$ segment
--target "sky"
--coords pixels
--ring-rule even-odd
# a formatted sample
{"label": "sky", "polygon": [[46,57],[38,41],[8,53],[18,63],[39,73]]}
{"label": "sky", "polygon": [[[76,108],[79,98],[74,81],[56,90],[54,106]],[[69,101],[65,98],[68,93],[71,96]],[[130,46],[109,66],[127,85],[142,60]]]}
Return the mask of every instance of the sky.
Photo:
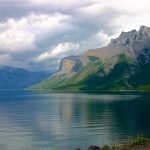
{"label": "sky", "polygon": [[150,26],[150,1],[148,0],[75,0],[0,0],[0,65],[14,66],[31,70],[43,70],[56,71],[62,58],[72,55],[78,55],[90,49],[102,47],[108,44],[111,39],[116,37],[123,31],[129,31],[134,29],[138,30],[141,25]]}

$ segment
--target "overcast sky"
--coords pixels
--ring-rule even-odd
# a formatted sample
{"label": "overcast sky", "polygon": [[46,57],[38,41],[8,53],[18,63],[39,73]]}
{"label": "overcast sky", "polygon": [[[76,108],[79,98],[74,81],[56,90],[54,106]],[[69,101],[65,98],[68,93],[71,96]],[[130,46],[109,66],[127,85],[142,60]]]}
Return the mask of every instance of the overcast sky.
{"label": "overcast sky", "polygon": [[96,48],[104,46],[108,44],[111,38],[118,36],[122,30],[127,31],[134,29],[139,29],[140,25],[150,26],[150,1],[148,0],[76,0],[0,0],[0,65],[9,65],[13,66],[20,67],[32,70],[54,70],[58,69],[59,62],[63,57],[71,55],[77,55],[87,50],[92,48]]}

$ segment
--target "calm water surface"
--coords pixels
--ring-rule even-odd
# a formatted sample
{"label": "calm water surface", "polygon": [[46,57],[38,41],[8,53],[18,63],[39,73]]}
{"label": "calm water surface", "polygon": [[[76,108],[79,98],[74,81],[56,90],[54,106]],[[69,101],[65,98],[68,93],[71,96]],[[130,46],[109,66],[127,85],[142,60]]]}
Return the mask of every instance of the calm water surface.
{"label": "calm water surface", "polygon": [[116,143],[124,141],[129,135],[134,135],[139,133],[143,133],[150,138],[150,95],[144,95],[140,94],[128,95],[102,94],[84,94],[78,93],[72,94],[68,93],[58,93],[27,91],[0,91],[0,150],[69,150],[73,150],[78,147],[85,149],[91,144],[103,145],[108,144]]}

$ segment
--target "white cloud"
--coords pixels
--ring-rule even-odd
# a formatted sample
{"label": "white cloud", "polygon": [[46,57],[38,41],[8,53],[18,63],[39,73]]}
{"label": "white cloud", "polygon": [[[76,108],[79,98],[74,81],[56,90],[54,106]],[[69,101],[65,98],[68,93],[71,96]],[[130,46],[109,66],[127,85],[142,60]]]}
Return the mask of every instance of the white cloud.
{"label": "white cloud", "polygon": [[39,15],[31,14],[30,16],[24,17],[19,20],[11,19],[9,19],[5,22],[1,22],[0,25],[0,50],[5,51],[3,50],[13,51],[17,51],[30,50],[35,48],[36,46],[34,42],[35,42],[35,40],[44,36],[44,34],[48,33],[53,35],[60,31],[61,32],[63,26],[65,25],[69,18],[70,17],[66,15],[56,14],[52,16],[50,15]]}
{"label": "white cloud", "polygon": [[103,32],[105,31],[101,30],[99,31],[95,34],[96,38],[99,38],[97,39],[101,42],[101,46],[107,46],[105,45],[109,44],[110,41],[112,41],[110,40],[115,38],[119,35],[118,34],[111,36]]}
{"label": "white cloud", "polygon": [[102,42],[102,46],[104,46],[109,43],[110,39],[109,35],[106,34],[106,32],[105,34],[103,30],[100,31],[96,33],[96,37]]}
{"label": "white cloud", "polygon": [[61,6],[62,8],[66,7],[64,8],[71,6],[69,7],[74,6],[79,6],[84,5],[95,2],[97,0],[91,0],[93,1],[89,0],[81,0],[83,1],[79,0],[29,0],[27,1],[33,4],[41,5],[45,5],[49,4],[49,6],[53,7],[57,7]]}
{"label": "white cloud", "polygon": [[94,3],[91,5],[83,7],[82,6],[79,10],[83,11],[84,13],[91,14],[96,14],[102,12],[111,12],[111,10],[115,10],[119,12],[126,13],[142,13],[148,11],[149,11],[150,5],[150,1],[148,0],[131,0],[133,1],[129,0],[125,0],[123,1],[117,0],[96,0],[95,3]]}
{"label": "white cloud", "polygon": [[150,14],[150,10],[149,12],[138,14],[137,14],[132,17],[129,16],[131,15],[122,15],[117,18],[116,17],[113,21],[113,25],[118,27],[118,29],[125,31],[129,31],[135,29],[137,29],[138,30],[141,25],[145,25],[150,27],[150,22],[149,18]]}
{"label": "white cloud", "polygon": [[[5,64],[7,61],[11,64],[25,66],[25,64],[22,59],[26,60],[26,65],[31,66],[30,65],[38,67],[35,63],[35,57],[36,59],[36,63],[41,67],[39,64],[43,65],[42,68],[46,69],[49,63],[55,67],[54,59],[59,62],[62,57],[74,54],[79,54],[86,50],[103,46],[107,45],[109,43],[110,39],[116,37],[122,30],[127,31],[134,29],[138,29],[140,25],[150,26],[150,0],[127,0],[123,1],[117,0],[23,0],[20,2],[22,0],[4,0],[0,2],[0,54],[4,54],[0,58]],[[24,2],[24,5],[21,3]]]}
{"label": "white cloud", "polygon": [[5,31],[7,32],[0,33],[0,48],[2,51],[6,50],[13,51],[18,51],[27,50],[33,47],[34,37],[35,36],[31,33],[27,31],[20,31],[11,29],[9,30]]}
{"label": "white cloud", "polygon": [[49,51],[43,53],[36,58],[37,61],[41,61],[51,58],[56,57],[60,57],[61,54],[65,55],[63,54],[70,52],[74,52],[74,51],[79,49],[80,45],[79,47],[79,44],[69,43],[61,43],[56,46],[56,47]]}
{"label": "white cloud", "polygon": [[128,12],[132,13],[130,12],[137,13],[142,13],[148,10],[149,10],[150,5],[150,1],[148,0],[141,0],[143,1],[139,0],[131,0],[133,1],[129,0],[123,0],[125,1],[116,0],[105,0],[105,1],[103,0],[104,4],[105,2],[108,8],[112,8],[121,12]]}
{"label": "white cloud", "polygon": [[[78,12],[87,17],[89,17],[89,19],[95,19],[96,16],[98,20],[110,19],[110,22],[108,22],[109,24],[112,28],[117,27],[118,31],[115,32],[117,32],[123,29],[127,31],[134,29],[138,29],[140,27],[138,26],[145,25],[150,26],[150,22],[149,18],[150,12],[150,1],[148,0],[126,0],[122,1],[118,0],[97,0],[97,3],[95,3],[91,5],[79,8],[78,11]],[[111,18],[109,17],[115,13],[117,13],[117,15],[115,18]]]}
{"label": "white cloud", "polygon": [[102,2],[98,3],[98,2],[91,5],[83,7],[79,7],[79,9],[77,10],[79,13],[83,13],[84,15],[88,15],[92,16],[95,15],[99,15],[104,12],[106,8],[106,4]]}

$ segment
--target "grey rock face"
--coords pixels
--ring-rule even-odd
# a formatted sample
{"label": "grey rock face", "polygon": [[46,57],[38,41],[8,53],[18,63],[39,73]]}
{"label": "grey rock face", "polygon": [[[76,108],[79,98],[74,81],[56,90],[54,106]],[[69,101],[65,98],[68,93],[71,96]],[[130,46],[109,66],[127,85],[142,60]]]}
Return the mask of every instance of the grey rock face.
{"label": "grey rock face", "polygon": [[129,32],[122,32],[120,35],[117,39],[112,39],[110,45],[112,44],[113,46],[113,44],[122,45],[126,46],[132,44],[133,40],[136,38],[137,32],[136,30],[133,30]]}
{"label": "grey rock face", "polygon": [[83,66],[79,56],[70,56],[65,58],[61,61],[59,69],[60,74],[61,73],[71,73],[69,74],[74,73],[75,73],[79,71]]}

